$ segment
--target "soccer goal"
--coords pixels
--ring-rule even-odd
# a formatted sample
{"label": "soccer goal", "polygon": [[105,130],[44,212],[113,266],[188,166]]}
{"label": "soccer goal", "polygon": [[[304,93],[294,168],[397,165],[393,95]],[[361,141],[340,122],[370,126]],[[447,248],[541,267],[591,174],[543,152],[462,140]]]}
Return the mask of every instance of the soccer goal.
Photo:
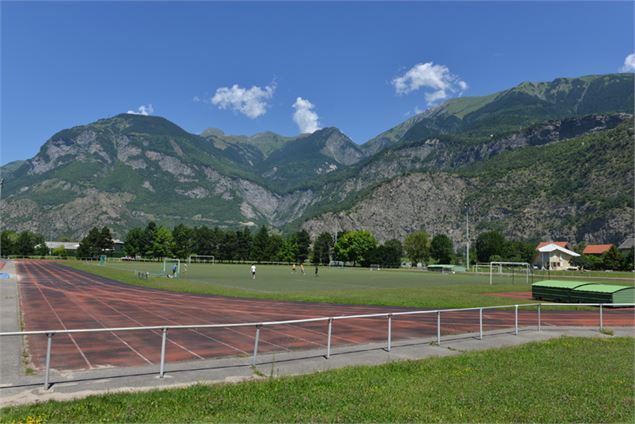
{"label": "soccer goal", "polygon": [[215,257],[212,255],[190,255],[188,258],[188,264],[197,263],[209,263],[214,264],[215,262]]}
{"label": "soccer goal", "polygon": [[494,284],[493,283],[493,278],[494,274],[511,276],[512,282],[513,284],[515,280],[517,274],[521,279],[524,273],[524,279],[527,284],[529,283],[529,279],[531,272],[531,268],[529,263],[523,262],[514,262],[494,261],[490,262],[489,279],[490,285]]}
{"label": "soccer goal", "polygon": [[381,265],[379,264],[371,264],[370,267],[370,271],[380,271],[381,269]]}
{"label": "soccer goal", "polygon": [[173,275],[173,269],[175,264],[176,266],[176,272],[173,276],[177,278],[180,276],[181,272],[181,263],[180,259],[176,258],[164,258],[163,265],[163,273],[169,277]]}

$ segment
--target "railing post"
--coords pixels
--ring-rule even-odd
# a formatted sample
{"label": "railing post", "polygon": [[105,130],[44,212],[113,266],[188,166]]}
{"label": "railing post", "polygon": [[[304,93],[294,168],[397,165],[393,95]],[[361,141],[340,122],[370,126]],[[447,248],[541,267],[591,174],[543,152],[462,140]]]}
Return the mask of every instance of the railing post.
{"label": "railing post", "polygon": [[437,311],[437,345],[440,345],[441,341],[441,311]]}
{"label": "railing post", "polygon": [[167,337],[167,328],[163,328],[162,331],[162,342],[161,346],[160,365],[160,378],[163,378],[165,369],[164,370],[165,360],[165,353]]}
{"label": "railing post", "polygon": [[329,318],[328,321],[328,329],[327,344],[327,348],[326,359],[328,359],[330,358],[331,348],[331,342],[332,326],[333,318]]}
{"label": "railing post", "polygon": [[387,351],[390,352],[391,350],[391,330],[392,324],[391,326],[392,320],[392,314],[388,314],[388,332],[387,347]]}
{"label": "railing post", "polygon": [[252,365],[256,365],[257,354],[259,341],[261,325],[256,325],[256,332],[254,344],[254,348],[252,361]]}
{"label": "railing post", "polygon": [[518,323],[518,309],[519,305],[515,305],[515,335],[517,335],[519,334]]}
{"label": "railing post", "polygon": [[45,371],[44,386],[44,390],[48,390],[49,388],[49,379],[50,363],[52,344],[52,337],[55,333],[47,333],[47,349],[45,363]]}
{"label": "railing post", "polygon": [[482,340],[483,338],[483,307],[479,308],[479,339]]}
{"label": "railing post", "polygon": [[603,331],[603,304],[598,305],[601,307],[599,309],[600,313],[600,331]]}
{"label": "railing post", "polygon": [[541,332],[541,305],[539,302],[537,307],[538,323],[538,332]]}

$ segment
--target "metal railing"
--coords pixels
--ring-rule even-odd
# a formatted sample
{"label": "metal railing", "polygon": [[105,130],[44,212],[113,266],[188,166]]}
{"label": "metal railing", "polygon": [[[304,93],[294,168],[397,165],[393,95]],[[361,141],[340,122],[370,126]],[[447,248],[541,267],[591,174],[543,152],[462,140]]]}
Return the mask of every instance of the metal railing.
{"label": "metal railing", "polygon": [[604,304],[594,303],[531,303],[523,304],[462,308],[409,311],[311,318],[305,319],[259,322],[216,324],[179,325],[168,325],[82,329],[47,330],[8,332],[1,332],[0,337],[38,335],[47,335],[47,347],[45,360],[44,389],[48,390],[53,335],[60,334],[91,333],[141,331],[161,331],[162,338],[160,352],[159,377],[163,378],[165,374],[165,355],[168,330],[190,329],[234,328],[239,327],[256,327],[251,365],[256,365],[259,345],[261,328],[271,326],[308,323],[326,321],[328,325],[326,351],[324,357],[329,360],[331,353],[331,344],[333,321],[367,318],[387,318],[387,338],[386,349],[389,353],[392,348],[392,326],[393,318],[401,316],[418,315],[436,315],[436,344],[441,345],[441,313],[472,311],[479,311],[479,340],[483,340],[483,311],[497,309],[514,309],[514,334],[519,335],[519,308],[536,307],[537,325],[537,330],[542,332],[542,306],[566,307],[575,306],[592,306],[599,307],[599,330],[604,331],[604,307],[634,307],[635,303]]}

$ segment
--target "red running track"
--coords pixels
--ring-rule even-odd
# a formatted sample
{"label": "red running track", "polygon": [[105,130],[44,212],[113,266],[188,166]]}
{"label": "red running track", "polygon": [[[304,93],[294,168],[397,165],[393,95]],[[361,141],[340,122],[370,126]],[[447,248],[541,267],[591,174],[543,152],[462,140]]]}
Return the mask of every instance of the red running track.
{"label": "red running track", "polygon": [[[59,263],[40,261],[23,261],[17,264],[21,308],[25,330],[47,330],[172,325],[213,324],[268,321],[402,311],[407,308],[361,306],[245,299],[216,296],[185,294],[135,287],[63,266]],[[74,370],[113,366],[128,366],[159,363],[161,336],[159,331],[140,331],[68,334],[58,334],[53,337],[51,367],[60,370]],[[253,349],[256,328],[219,328],[199,330],[169,330],[165,361],[177,361],[250,355]],[[326,348],[327,322],[317,322],[261,328],[259,352],[283,352],[299,349]],[[387,318],[367,318],[337,321],[333,322],[332,347],[385,341],[387,336]],[[394,317],[392,321],[393,340],[436,336],[436,316],[432,314],[414,316]],[[543,325],[582,326],[598,326],[598,313],[594,311],[542,311]],[[442,312],[442,335],[478,332],[478,311]],[[485,310],[484,315],[484,331],[514,328],[513,310]],[[604,310],[605,326],[635,326],[633,309]],[[35,368],[42,369],[46,350],[46,336],[27,336],[27,343]],[[537,322],[536,308],[520,308],[519,321],[520,326],[535,326]]]}

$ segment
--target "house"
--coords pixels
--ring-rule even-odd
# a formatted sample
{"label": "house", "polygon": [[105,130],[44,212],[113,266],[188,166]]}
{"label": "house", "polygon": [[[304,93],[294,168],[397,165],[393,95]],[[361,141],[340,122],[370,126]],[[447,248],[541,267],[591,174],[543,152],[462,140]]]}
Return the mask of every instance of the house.
{"label": "house", "polygon": [[624,251],[632,249],[634,246],[635,238],[633,237],[632,237],[625,239],[619,246],[618,248],[620,251]]}
{"label": "house", "polygon": [[583,251],[584,256],[585,255],[594,255],[599,256],[609,251],[614,245],[612,244],[589,244],[587,245],[586,245]]}
{"label": "house", "polygon": [[537,252],[532,261],[533,265],[537,266],[541,269],[560,270],[565,270],[573,266],[571,262],[573,258],[581,256],[579,254],[569,249],[569,244],[566,242],[541,242],[536,248]]}

